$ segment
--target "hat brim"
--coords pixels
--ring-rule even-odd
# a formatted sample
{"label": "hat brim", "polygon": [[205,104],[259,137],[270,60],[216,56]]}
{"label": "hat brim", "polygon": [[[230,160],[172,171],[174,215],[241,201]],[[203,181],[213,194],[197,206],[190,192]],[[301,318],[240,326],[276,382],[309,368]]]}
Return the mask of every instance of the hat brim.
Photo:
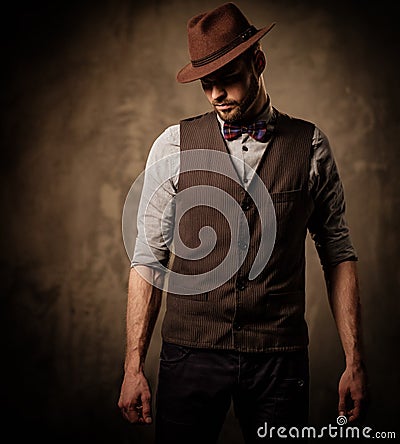
{"label": "hat brim", "polygon": [[274,27],[276,23],[273,23],[269,26],[261,29],[255,34],[247,40],[234,48],[230,51],[219,58],[203,66],[197,67],[193,67],[192,62],[183,67],[177,74],[176,78],[179,83],[188,83],[199,79],[210,74],[219,69],[233,60],[244,52],[264,36]]}

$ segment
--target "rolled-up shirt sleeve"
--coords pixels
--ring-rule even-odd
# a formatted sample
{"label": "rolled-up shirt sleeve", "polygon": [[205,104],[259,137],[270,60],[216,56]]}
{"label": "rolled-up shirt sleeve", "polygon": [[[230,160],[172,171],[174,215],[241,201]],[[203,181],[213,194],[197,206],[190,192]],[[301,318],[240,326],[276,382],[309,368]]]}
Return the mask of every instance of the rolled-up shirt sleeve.
{"label": "rolled-up shirt sleeve", "polygon": [[311,160],[310,179],[310,190],[314,203],[314,209],[309,222],[308,229],[313,240],[323,268],[331,267],[348,260],[354,261],[358,260],[357,254],[352,242],[349,229],[345,217],[345,210],[346,206],[343,187],[335,160],[327,137],[320,129],[315,128],[313,140],[313,155]]}
{"label": "rolled-up shirt sleeve", "polygon": [[169,259],[170,253],[169,247],[172,241],[174,226],[174,198],[176,194],[176,186],[179,170],[179,126],[174,125],[166,129],[156,140],[152,146],[147,159],[143,185],[137,215],[137,234],[131,267],[145,265],[160,271],[164,271]]}

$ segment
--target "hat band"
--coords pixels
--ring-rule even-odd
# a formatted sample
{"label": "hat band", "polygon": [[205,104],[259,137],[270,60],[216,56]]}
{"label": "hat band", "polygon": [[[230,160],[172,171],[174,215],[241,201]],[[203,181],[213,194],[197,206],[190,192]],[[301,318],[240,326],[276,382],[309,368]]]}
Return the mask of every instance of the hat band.
{"label": "hat band", "polygon": [[257,29],[253,26],[251,26],[232,41],[227,45],[207,56],[196,60],[191,61],[193,67],[197,68],[206,65],[219,58],[226,54],[240,44],[246,41],[256,33]]}

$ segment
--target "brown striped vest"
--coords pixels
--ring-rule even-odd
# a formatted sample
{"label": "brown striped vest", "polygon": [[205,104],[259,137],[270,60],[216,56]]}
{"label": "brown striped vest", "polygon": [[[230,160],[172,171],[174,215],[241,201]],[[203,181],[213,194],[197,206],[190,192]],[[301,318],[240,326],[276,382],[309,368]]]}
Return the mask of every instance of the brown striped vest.
{"label": "brown striped vest", "polygon": [[[263,226],[254,196],[250,197],[253,180],[247,192],[233,179],[234,169],[227,150],[215,113],[209,113],[180,122],[180,171],[176,201],[176,233],[182,239],[175,248],[170,267],[172,272],[184,278],[182,282],[189,287],[190,295],[171,291],[172,284],[167,292],[167,306],[162,328],[162,336],[165,341],[188,346],[256,352],[301,349],[308,345],[308,334],[305,319],[305,241],[308,220],[314,208],[308,186],[314,125],[278,112],[274,135],[257,168],[257,173],[269,191],[276,217],[276,236],[270,258],[267,254],[256,279],[248,279],[261,243]],[[216,288],[205,287],[227,273],[228,279]],[[222,208],[212,208],[213,197],[222,195]],[[249,229],[249,243],[243,244],[242,237],[247,225]],[[221,265],[228,254],[234,255],[224,269]],[[201,233],[203,227],[212,227],[215,235],[208,231]],[[200,148],[201,157],[189,155]],[[233,210],[240,208],[241,220]],[[203,197],[196,191],[206,189]],[[191,258],[191,252],[197,253]],[[237,271],[234,264],[239,264]]]}

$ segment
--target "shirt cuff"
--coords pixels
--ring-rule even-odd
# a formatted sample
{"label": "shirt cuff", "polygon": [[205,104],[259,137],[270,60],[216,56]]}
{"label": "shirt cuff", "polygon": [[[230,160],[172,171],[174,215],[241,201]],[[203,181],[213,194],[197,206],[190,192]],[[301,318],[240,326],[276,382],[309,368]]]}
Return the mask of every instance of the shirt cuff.
{"label": "shirt cuff", "polygon": [[316,248],[319,256],[322,267],[325,271],[326,268],[333,267],[343,262],[348,261],[358,261],[358,257],[356,251],[351,242],[350,238],[348,236],[339,240],[337,239],[333,241],[325,243],[324,245],[316,244]]}

